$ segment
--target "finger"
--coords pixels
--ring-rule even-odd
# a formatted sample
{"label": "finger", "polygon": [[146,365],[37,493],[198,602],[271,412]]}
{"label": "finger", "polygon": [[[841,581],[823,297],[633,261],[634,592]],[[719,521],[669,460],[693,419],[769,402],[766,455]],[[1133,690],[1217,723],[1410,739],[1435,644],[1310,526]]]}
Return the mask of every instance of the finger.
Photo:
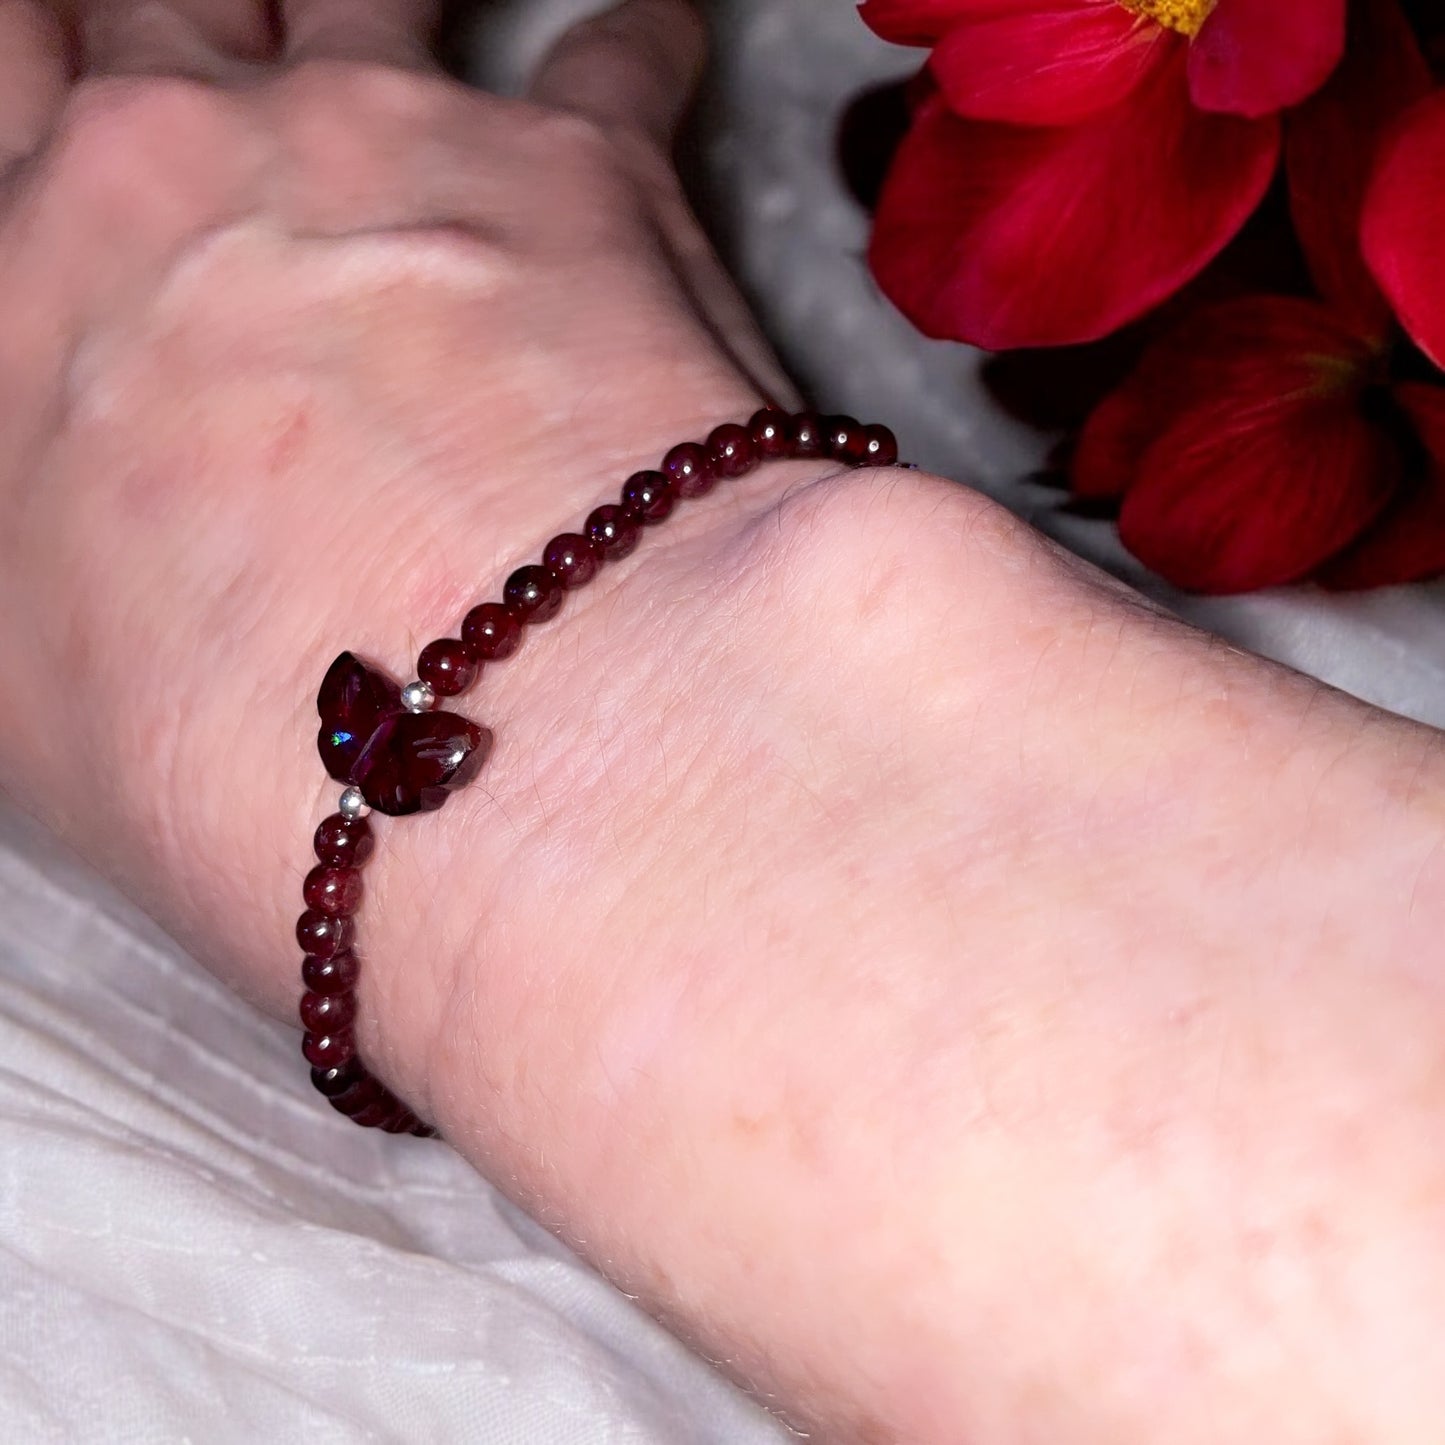
{"label": "finger", "polygon": [[[531,100],[583,115],[617,136],[660,232],[666,252],[681,288],[714,337],[763,392],[786,402],[794,396],[793,386],[688,206],[667,156],[679,121],[695,91],[705,57],[705,32],[697,11],[685,0],[626,0],[622,5],[577,25],[564,34],[538,68],[529,90]],[[643,145],[627,144],[640,134]]]}
{"label": "finger", "polygon": [[274,51],[274,35],[265,0],[83,0],[73,7],[82,43],[84,70],[95,73],[162,73],[217,80],[235,72],[239,65],[266,60]]}
{"label": "finger", "polygon": [[285,36],[285,53],[288,60],[331,59],[371,62],[404,67],[433,66],[432,44],[439,20],[439,0],[284,0],[282,14]]}
{"label": "finger", "polygon": [[622,5],[572,27],[557,43],[535,74],[528,94],[540,104],[580,113],[609,130],[640,131],[662,146],[669,146],[677,123],[693,96],[705,56],[705,34],[698,12],[685,0],[626,0]]}
{"label": "finger", "polygon": [[34,0],[0,0],[0,168],[32,151],[43,138],[63,101],[67,87],[66,42],[57,16]]}

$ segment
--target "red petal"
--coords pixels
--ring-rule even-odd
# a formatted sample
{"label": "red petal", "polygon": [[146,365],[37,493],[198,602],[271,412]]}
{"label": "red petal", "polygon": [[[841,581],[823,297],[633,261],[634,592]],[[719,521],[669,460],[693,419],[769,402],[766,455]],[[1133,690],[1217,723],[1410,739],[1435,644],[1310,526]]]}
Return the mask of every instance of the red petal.
{"label": "red petal", "polygon": [[1278,123],[1206,115],[1190,106],[1182,72],[1183,49],[1168,63],[1155,66],[1125,102],[1076,127],[1039,129],[961,120],[936,100],[924,106],[899,151],[879,203],[869,259],[884,291],[927,335],[964,340],[993,349],[1062,344],[1096,339],[1147,311],[1200,271],[1242,225],[1269,185],[1278,151]]}
{"label": "red petal", "polygon": [[[859,7],[859,13],[864,22],[882,38],[896,44],[921,46],[930,45],[963,22],[1036,5],[1038,0],[863,0]],[[1084,0],[1064,0],[1077,5]]]}
{"label": "red petal", "polygon": [[1147,397],[1148,388],[1126,382],[1096,407],[1079,436],[1069,467],[1070,488],[1074,495],[1087,500],[1105,500],[1124,496],[1137,478],[1140,460],[1159,432],[1163,418]]}
{"label": "red petal", "polygon": [[1195,348],[1174,379],[1176,400],[1171,419],[1148,446],[1120,512],[1120,538],[1141,561],[1182,588],[1213,593],[1247,591],[1298,580],[1343,548],[1379,514],[1399,479],[1399,457],[1387,431],[1366,419],[1359,400],[1374,354],[1318,303],[1280,296],[1231,300],[1188,323]]}
{"label": "red petal", "polygon": [[1066,0],[1037,0],[1034,6],[966,24],[944,36],[931,56],[930,67],[952,110],[966,118],[1042,126],[1072,124],[1122,100],[1140,81],[1151,63],[1169,52],[1170,33],[1158,24],[1145,22],[1113,0],[1100,4]]}
{"label": "red petal", "polygon": [[[1150,344],[1126,378],[1090,414],[1077,440],[1070,466],[1070,488],[1080,499],[1099,500],[1122,497],[1135,480],[1148,447],[1175,421],[1182,395],[1212,384],[1207,370],[1216,351],[1228,353],[1236,346],[1228,309],[1220,304],[1195,312]],[[1204,367],[1195,365],[1203,357]]]}
{"label": "red petal", "polygon": [[1361,229],[1361,244],[1367,263],[1408,333],[1436,364],[1445,367],[1445,87],[1422,99],[1405,117],[1400,129],[1382,146],[1375,172],[1367,191]]}
{"label": "red petal", "polygon": [[1415,384],[1397,387],[1396,397],[1413,421],[1428,454],[1425,473],[1401,491],[1377,521],[1352,547],[1326,565],[1316,576],[1328,587],[1356,589],[1413,582],[1445,572],[1445,389]]}
{"label": "red petal", "polygon": [[1286,162],[1292,215],[1313,278],[1322,296],[1366,335],[1382,336],[1390,320],[1390,310],[1365,266],[1359,243],[1360,217],[1364,193],[1380,139],[1386,128],[1429,89],[1431,76],[1397,0],[1363,0],[1352,9],[1346,57],[1326,86],[1286,120]]}
{"label": "red petal", "polygon": [[1342,56],[1345,32],[1345,0],[1220,0],[1190,45],[1189,82],[1194,102],[1203,109],[1250,117],[1267,115],[1300,102],[1321,86]]}

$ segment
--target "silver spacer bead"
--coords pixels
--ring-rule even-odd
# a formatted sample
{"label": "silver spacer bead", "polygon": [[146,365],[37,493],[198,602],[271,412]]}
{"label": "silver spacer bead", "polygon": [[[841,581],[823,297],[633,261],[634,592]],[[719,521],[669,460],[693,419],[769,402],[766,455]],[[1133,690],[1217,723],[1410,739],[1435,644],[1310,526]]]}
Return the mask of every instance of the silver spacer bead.
{"label": "silver spacer bead", "polygon": [[370,813],[371,809],[366,803],[359,788],[352,786],[345,789],[340,796],[338,803],[338,811],[345,817],[350,819],[366,817]]}
{"label": "silver spacer bead", "polygon": [[400,698],[402,704],[409,712],[418,713],[430,710],[435,706],[436,698],[434,690],[430,684],[422,681],[412,681],[401,689]]}

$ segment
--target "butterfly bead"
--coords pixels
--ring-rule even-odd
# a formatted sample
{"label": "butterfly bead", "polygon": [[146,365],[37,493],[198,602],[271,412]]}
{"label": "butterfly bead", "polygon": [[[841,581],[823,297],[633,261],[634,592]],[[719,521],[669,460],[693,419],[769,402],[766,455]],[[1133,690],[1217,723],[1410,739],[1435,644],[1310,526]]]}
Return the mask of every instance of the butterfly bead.
{"label": "butterfly bead", "polygon": [[331,778],[359,789],[368,805],[378,812],[394,816],[439,809],[450,792],[470,781],[483,765],[492,743],[492,732],[459,715],[438,710],[412,711],[403,706],[401,689],[394,681],[348,652],[341,653],[328,669],[318,694],[317,707],[321,722],[317,743],[322,762]]}

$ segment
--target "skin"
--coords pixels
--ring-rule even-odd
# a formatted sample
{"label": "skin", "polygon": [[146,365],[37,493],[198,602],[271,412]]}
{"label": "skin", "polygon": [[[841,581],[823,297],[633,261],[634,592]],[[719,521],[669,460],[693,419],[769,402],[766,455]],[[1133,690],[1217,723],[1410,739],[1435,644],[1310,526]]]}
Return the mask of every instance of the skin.
{"label": "skin", "polygon": [[[479,1169],[792,1421],[843,1445],[1433,1442],[1445,1402],[1445,997],[1440,970],[1445,764],[1439,737],[1190,632],[959,486],[920,474],[773,465],[695,502],[582,593],[460,703],[498,737],[484,777],[435,816],[382,825],[363,912],[362,1053]],[[335,802],[314,755],[314,687],[343,646],[405,675],[416,650],[667,446],[787,390],[681,203],[665,149],[699,61],[696,20],[671,2],[641,0],[564,40],[522,103],[466,93],[427,68],[425,9],[396,0],[285,4],[279,33],[244,3],[72,6],[73,80],[49,9],[0,4],[0,314],[0,785],[144,903],[181,941],[263,1008],[290,1017],[298,989],[292,926],[313,827]]]}

